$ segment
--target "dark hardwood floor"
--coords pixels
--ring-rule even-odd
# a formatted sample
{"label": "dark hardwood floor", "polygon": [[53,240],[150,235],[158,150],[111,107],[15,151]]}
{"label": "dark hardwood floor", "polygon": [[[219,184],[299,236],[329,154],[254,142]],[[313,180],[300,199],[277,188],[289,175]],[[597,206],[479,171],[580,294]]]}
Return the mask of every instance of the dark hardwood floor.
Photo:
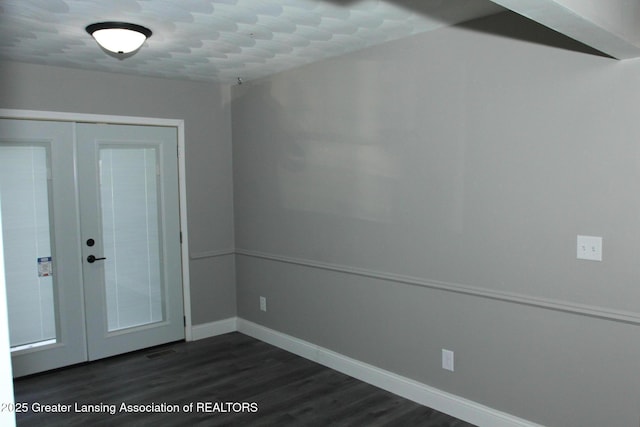
{"label": "dark hardwood floor", "polygon": [[18,426],[284,426],[410,426],[467,427],[471,425],[397,396],[325,367],[239,333],[232,333],[221,336],[187,343],[176,343],[20,379],[14,381],[16,401],[25,403],[20,408],[28,410],[17,414]]}

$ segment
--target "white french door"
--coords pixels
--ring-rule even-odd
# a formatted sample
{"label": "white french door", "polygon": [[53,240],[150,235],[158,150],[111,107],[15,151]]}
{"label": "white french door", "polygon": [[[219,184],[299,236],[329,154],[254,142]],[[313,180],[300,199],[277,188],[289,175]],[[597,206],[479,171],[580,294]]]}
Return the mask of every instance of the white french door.
{"label": "white french door", "polygon": [[177,137],[175,128],[140,126],[77,124],[78,156],[78,173],[83,262],[83,277],[86,312],[92,314],[86,316],[89,359],[95,359],[184,338],[181,272],[177,162]]}
{"label": "white french door", "polygon": [[73,127],[66,123],[46,122],[29,122],[18,120],[1,120],[0,125],[0,196],[1,202],[8,317],[14,376],[18,376],[80,362],[87,360],[81,275],[82,264],[79,245],[78,216],[74,187],[75,177]]}
{"label": "white french door", "polygon": [[184,338],[181,271],[176,129],[170,127],[114,125],[16,120],[1,120],[0,125],[0,197],[2,210],[10,336],[14,375],[19,376],[80,362],[97,359]]}

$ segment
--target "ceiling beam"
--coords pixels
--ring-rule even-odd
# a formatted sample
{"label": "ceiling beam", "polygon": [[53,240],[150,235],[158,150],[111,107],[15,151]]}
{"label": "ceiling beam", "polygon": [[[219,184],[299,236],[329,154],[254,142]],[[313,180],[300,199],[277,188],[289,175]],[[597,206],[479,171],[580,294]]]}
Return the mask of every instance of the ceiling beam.
{"label": "ceiling beam", "polygon": [[614,58],[621,59],[640,58],[640,4],[635,0],[492,0],[493,2],[598,50]]}

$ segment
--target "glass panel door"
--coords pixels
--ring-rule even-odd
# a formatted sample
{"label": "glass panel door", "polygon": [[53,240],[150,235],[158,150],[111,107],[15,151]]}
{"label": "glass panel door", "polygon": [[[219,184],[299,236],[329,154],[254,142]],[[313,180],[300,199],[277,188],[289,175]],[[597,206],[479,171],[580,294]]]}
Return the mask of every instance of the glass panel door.
{"label": "glass panel door", "polygon": [[160,259],[161,250],[160,241],[158,190],[157,180],[159,176],[157,165],[159,157],[158,147],[130,147],[104,147],[99,149],[100,179],[100,202],[102,221],[102,236],[104,247],[104,260],[108,331],[112,331],[164,321],[163,295]]}
{"label": "glass panel door", "polygon": [[48,161],[49,157],[47,147],[27,144],[16,145],[4,143],[0,145],[0,194],[2,194],[3,240],[6,251],[5,260],[9,267],[6,274],[6,286],[10,332],[10,344],[13,351],[56,342],[56,329],[52,267],[52,255],[49,208]]}
{"label": "glass panel door", "polygon": [[89,359],[95,359],[177,340],[184,339],[181,268],[177,165],[177,137],[175,128],[140,126],[77,124],[78,150],[78,171],[81,205],[81,228],[83,247],[83,273],[86,301]]}
{"label": "glass panel door", "polygon": [[0,200],[5,261],[12,361],[14,376],[21,376],[169,342],[184,339],[177,163],[177,131],[170,127],[107,125],[0,119]]}
{"label": "glass panel door", "polygon": [[78,219],[76,199],[73,156],[73,124],[46,121],[0,120],[0,198],[3,221],[3,237],[7,303],[14,376],[20,376],[68,365],[86,360],[86,348],[80,260]]}

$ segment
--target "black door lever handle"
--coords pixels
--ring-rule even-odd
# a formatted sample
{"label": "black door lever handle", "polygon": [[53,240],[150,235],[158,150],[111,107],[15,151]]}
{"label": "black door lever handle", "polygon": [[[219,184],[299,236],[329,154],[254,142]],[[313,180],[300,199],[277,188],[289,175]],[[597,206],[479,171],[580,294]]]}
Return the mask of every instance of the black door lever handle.
{"label": "black door lever handle", "polygon": [[107,258],[103,257],[97,258],[93,255],[89,255],[87,258],[87,262],[90,263],[94,263],[96,261],[100,260],[104,260]]}

